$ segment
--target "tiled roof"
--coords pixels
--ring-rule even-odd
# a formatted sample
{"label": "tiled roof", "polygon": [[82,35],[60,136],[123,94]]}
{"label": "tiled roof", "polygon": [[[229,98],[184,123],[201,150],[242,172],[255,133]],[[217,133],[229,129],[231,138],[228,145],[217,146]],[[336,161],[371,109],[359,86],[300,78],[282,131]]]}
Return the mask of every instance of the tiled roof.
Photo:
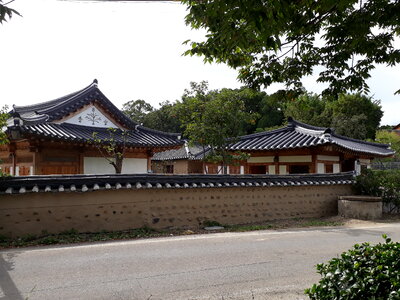
{"label": "tiled roof", "polygon": [[199,146],[187,146],[185,145],[178,149],[168,150],[161,152],[155,153],[153,157],[152,156],[152,160],[156,161],[173,160],[187,159],[192,160],[202,159],[203,147]]}
{"label": "tiled roof", "polygon": [[[18,117],[23,121],[21,125],[17,123],[8,127],[8,133],[16,132],[20,133],[24,138],[29,137],[48,138],[54,140],[63,140],[73,142],[87,142],[93,139],[92,133],[97,131],[97,137],[102,140],[110,138],[110,135],[106,128],[83,126],[74,124],[64,123],[59,124],[54,122],[78,110],[94,101],[104,108],[127,128],[127,133],[126,145],[134,147],[153,146],[153,147],[176,146],[185,143],[179,139],[179,134],[163,132],[144,127],[133,121],[112,104],[97,87],[97,80],[94,80],[92,84],[81,90],[53,100],[29,106],[14,106],[11,115]],[[118,142],[123,143],[122,130],[117,130],[113,136]]]}
{"label": "tiled roof", "polygon": [[329,185],[333,185],[354,184],[353,172],[347,172],[345,173],[332,174],[266,175],[172,175],[150,174],[123,174],[101,175],[61,175],[31,176],[0,178],[0,194],[16,194],[44,192],[85,192],[98,190],[117,189],[144,189],[205,188],[249,187],[269,187],[292,186]]}
{"label": "tiled roof", "polygon": [[69,114],[74,112],[94,101],[95,101],[102,106],[113,115],[117,119],[121,120],[122,123],[129,128],[133,129],[138,124],[132,120],[118,109],[98,88],[97,80],[95,79],[93,83],[81,90],[53,100],[28,106],[14,106],[11,114],[19,114],[25,125],[56,121],[61,119]]}
{"label": "tiled roof", "polygon": [[271,150],[290,149],[308,147],[322,145],[336,145],[340,148],[355,152],[381,156],[392,156],[395,152],[390,149],[389,145],[367,142],[346,137],[335,134],[333,130],[329,128],[316,127],[296,121],[290,118],[289,123],[286,127],[270,131],[263,132],[239,137],[238,141],[229,146],[231,150]]}
{"label": "tiled roof", "polygon": [[[91,127],[65,123],[61,124],[47,123],[42,124],[30,125],[24,125],[14,128],[14,130],[19,130],[24,137],[41,137],[56,140],[63,140],[73,142],[82,142],[84,143],[93,140],[93,133],[97,132],[97,139],[104,140],[110,139],[110,133],[107,128]],[[126,132],[126,146],[136,147],[155,146],[171,146],[180,145],[184,142],[176,138],[176,136],[165,133],[147,129],[147,128],[141,126],[137,126],[136,130],[130,130]],[[124,140],[123,131],[117,129],[112,136],[116,142],[122,144]]]}

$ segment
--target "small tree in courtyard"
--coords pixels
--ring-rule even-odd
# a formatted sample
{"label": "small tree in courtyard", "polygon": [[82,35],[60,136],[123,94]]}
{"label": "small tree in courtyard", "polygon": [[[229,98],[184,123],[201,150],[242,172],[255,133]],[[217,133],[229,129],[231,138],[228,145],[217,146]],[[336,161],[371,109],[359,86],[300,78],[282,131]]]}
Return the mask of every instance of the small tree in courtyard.
{"label": "small tree in courtyard", "polygon": [[[120,174],[122,171],[123,161],[125,154],[126,146],[126,142],[128,133],[119,129],[113,128],[108,128],[107,131],[109,136],[105,138],[100,138],[98,132],[93,132],[92,137],[88,142],[95,146],[103,157],[107,160],[107,162],[113,166],[116,174]],[[121,140],[117,139],[117,133],[120,133]]]}

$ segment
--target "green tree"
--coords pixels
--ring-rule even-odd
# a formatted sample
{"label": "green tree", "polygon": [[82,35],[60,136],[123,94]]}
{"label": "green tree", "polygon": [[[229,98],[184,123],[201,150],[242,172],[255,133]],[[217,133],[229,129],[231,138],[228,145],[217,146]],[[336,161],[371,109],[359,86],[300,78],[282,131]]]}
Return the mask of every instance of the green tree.
{"label": "green tree", "polygon": [[376,136],[375,141],[379,143],[390,144],[392,149],[396,151],[395,156],[395,158],[399,159],[400,157],[400,135],[399,135],[394,132],[386,130],[379,130],[376,132]]}
{"label": "green tree", "polygon": [[140,124],[142,124],[147,114],[153,111],[154,109],[150,104],[143,100],[139,99],[137,100],[132,100],[123,104],[122,111],[134,121]]}
{"label": "green tree", "polygon": [[186,41],[190,46],[185,55],[202,55],[206,62],[221,62],[239,70],[239,80],[252,87],[268,86],[274,82],[283,82],[296,89],[301,89],[301,79],[305,76],[310,75],[321,65],[318,82],[329,83],[329,87],[322,93],[336,96],[349,90],[368,92],[367,80],[375,64],[394,66],[400,62],[400,51],[394,40],[400,33],[400,24],[399,19],[400,1],[376,0],[337,0],[303,1],[281,0],[233,0],[229,1],[219,0],[182,0],[188,7],[187,24],[196,29],[204,28],[207,32],[205,41]]}
{"label": "green tree", "polygon": [[177,133],[181,131],[181,124],[176,114],[176,103],[172,103],[168,100],[160,103],[160,108],[152,111],[146,114],[143,119],[143,125],[150,128],[166,132]]}
{"label": "green tree", "polygon": [[222,162],[224,173],[226,173],[226,167],[230,164],[234,164],[236,161],[244,159],[246,155],[240,152],[234,153],[227,150],[227,145],[234,141],[239,135],[243,134],[244,124],[248,122],[255,122],[255,113],[250,113],[245,111],[245,103],[238,93],[228,89],[224,89],[220,91],[208,91],[207,87],[203,82],[201,86],[192,83],[192,90],[186,91],[182,99],[177,108],[184,130],[185,135],[191,143],[202,145],[204,147],[210,147],[211,151],[206,160],[214,162]]}
{"label": "green tree", "polygon": [[330,107],[332,110],[332,118],[331,127],[334,127],[337,133],[343,135],[359,139],[375,139],[375,133],[379,126],[383,113],[379,100],[375,100],[370,97],[358,94],[343,94],[339,96],[338,100],[330,103]]}
{"label": "green tree", "polygon": [[9,141],[8,140],[6,133],[3,131],[5,130],[7,125],[7,121],[9,117],[8,113],[8,106],[4,105],[0,110],[0,145],[5,144]]}
{"label": "green tree", "polygon": [[270,95],[265,95],[261,102],[260,117],[257,122],[257,130],[258,132],[262,131],[283,125],[285,121],[285,116],[284,112],[285,108],[287,102],[292,100],[293,95],[291,91],[280,90]]}
{"label": "green tree", "polygon": [[[126,142],[128,135],[128,131],[123,131],[119,129],[113,128],[107,128],[108,137],[100,137],[98,132],[93,132],[92,137],[88,142],[96,147],[99,152],[108,163],[114,167],[116,174],[121,174],[123,165],[123,160],[125,155],[126,147]],[[117,137],[120,135],[121,139]]]}
{"label": "green tree", "polygon": [[296,120],[309,124],[316,126],[327,127],[331,126],[331,117],[327,111],[327,100],[315,94],[305,93],[285,103],[284,113],[286,118],[288,117],[292,117]]}
{"label": "green tree", "polygon": [[375,139],[375,133],[379,126],[383,113],[379,100],[375,100],[370,97],[359,94],[341,94],[336,101],[328,96],[323,97],[312,94],[303,94],[294,99],[290,100],[285,103],[284,113],[286,117],[290,116],[299,121],[316,126],[325,127],[330,127],[334,128],[336,133],[342,135],[357,139]]}

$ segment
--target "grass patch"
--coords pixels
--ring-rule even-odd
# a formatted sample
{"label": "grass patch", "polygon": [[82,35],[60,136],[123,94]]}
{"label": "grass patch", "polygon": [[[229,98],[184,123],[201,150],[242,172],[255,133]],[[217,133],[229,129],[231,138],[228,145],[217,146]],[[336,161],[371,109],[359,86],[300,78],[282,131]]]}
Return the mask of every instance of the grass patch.
{"label": "grass patch", "polygon": [[303,222],[300,223],[300,226],[303,227],[314,227],[319,226],[317,227],[324,226],[341,226],[345,224],[343,222],[335,221],[334,221],[317,220],[317,219],[315,220],[307,220]]}
{"label": "grass patch", "polygon": [[262,225],[253,225],[249,224],[251,225],[227,225],[223,227],[228,231],[233,232],[237,232],[256,231],[260,230],[273,229],[274,227],[274,226],[270,224]]}
{"label": "grass patch", "polygon": [[0,248],[6,248],[21,247],[45,245],[68,244],[87,242],[89,242],[119,240],[143,238],[161,236],[168,234],[166,232],[146,227],[141,228],[122,231],[104,231],[97,233],[80,233],[76,230],[72,229],[56,234],[48,234],[47,232],[43,232],[41,236],[28,235],[13,239],[4,236],[0,236]]}
{"label": "grass patch", "polygon": [[[58,234],[51,234],[45,231],[38,235],[28,235],[13,239],[0,234],[0,248],[12,248],[34,246],[46,245],[69,244],[89,242],[96,242],[118,240],[130,240],[134,239],[180,235],[188,234],[188,228],[160,230],[156,230],[149,227],[144,227],[140,228],[121,231],[103,231],[96,233],[80,233],[75,229],[66,230]],[[268,223],[245,224],[237,225],[222,225],[215,221],[205,220],[202,225],[206,227],[215,226],[222,226],[225,228],[217,232],[241,232],[265,230],[271,229],[276,230],[281,229],[309,227],[328,226],[340,226],[344,225],[344,221],[335,219],[310,219],[295,218],[291,219],[269,221]],[[203,233],[211,233],[201,228],[189,228],[190,234]]]}

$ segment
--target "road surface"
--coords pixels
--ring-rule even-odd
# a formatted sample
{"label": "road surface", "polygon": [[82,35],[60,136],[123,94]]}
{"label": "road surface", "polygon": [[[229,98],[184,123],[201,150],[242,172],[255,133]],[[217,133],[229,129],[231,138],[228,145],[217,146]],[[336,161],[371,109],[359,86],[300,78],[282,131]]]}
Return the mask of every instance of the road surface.
{"label": "road surface", "polygon": [[42,299],[136,299],[141,300],[172,299],[308,299],[303,294],[303,290],[319,280],[319,276],[315,271],[315,265],[331,258],[350,248],[353,244],[368,241],[375,243],[384,240],[380,237],[385,232],[395,241],[400,241],[400,223],[393,223],[351,228],[325,228],[235,233],[221,233],[126,241],[64,246],[29,248],[0,251],[0,299]]}

